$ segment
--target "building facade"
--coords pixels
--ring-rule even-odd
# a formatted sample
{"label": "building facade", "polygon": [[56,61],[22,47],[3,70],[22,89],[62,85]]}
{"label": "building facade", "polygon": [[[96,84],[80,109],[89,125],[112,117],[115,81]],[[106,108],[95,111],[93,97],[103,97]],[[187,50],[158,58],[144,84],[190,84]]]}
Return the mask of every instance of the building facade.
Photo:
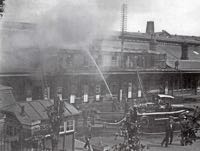
{"label": "building facade", "polygon": [[[143,100],[147,98],[150,93],[155,91],[161,93],[173,95],[178,97],[189,96],[197,96],[200,84],[200,58],[199,53],[200,37],[172,35],[165,31],[155,33],[151,26],[154,26],[152,22],[150,27],[148,27],[146,33],[126,33],[123,35],[124,43],[124,47],[122,51],[121,46],[121,35],[117,32],[107,38],[95,40],[87,50],[74,49],[55,49],[49,48],[48,53],[45,51],[37,51],[37,49],[29,48],[33,51],[19,50],[19,54],[32,57],[31,61],[16,62],[18,66],[15,69],[11,63],[12,71],[8,70],[9,64],[2,66],[1,81],[2,84],[14,87],[14,94],[18,101],[53,98],[58,93],[62,98],[70,103],[76,103],[80,104],[94,101],[109,100],[111,95],[121,101],[125,98],[132,99],[139,99]],[[37,57],[39,53],[40,58]]]}

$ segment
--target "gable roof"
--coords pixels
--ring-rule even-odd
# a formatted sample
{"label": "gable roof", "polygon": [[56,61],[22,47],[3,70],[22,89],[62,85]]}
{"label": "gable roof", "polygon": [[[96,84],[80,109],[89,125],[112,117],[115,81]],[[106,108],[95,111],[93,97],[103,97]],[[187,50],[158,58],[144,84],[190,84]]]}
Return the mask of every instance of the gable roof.
{"label": "gable roof", "polygon": [[[30,125],[31,125],[32,122],[40,120],[47,120],[48,118],[48,116],[46,110],[49,106],[53,105],[53,101],[49,100],[34,100],[36,101],[24,102],[18,102],[15,104],[15,108],[13,109],[8,108],[3,110],[2,112],[10,112],[14,114],[21,124]],[[64,104],[64,117],[67,117],[77,115],[79,114],[79,111],[74,107],[70,104],[66,102]],[[24,108],[24,112],[23,114],[21,113],[22,107],[23,106]]]}

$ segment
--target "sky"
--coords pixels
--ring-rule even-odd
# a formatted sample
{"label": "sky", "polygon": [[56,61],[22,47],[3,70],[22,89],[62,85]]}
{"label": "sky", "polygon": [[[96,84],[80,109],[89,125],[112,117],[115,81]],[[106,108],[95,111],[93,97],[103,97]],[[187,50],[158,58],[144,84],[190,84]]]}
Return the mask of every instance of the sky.
{"label": "sky", "polygon": [[[199,14],[200,6],[200,1],[198,0],[128,0],[128,31],[138,31],[145,32],[146,28],[146,22],[149,21],[154,21],[155,23],[155,31],[160,31],[165,30],[172,34],[189,35],[193,35],[200,36],[200,12]],[[116,23],[115,28],[116,28],[119,23]]]}
{"label": "sky", "polygon": [[[0,31],[2,36],[0,38],[0,64],[10,60],[10,58],[5,58],[8,51],[12,56],[19,56],[19,50],[26,50],[26,48],[32,48],[36,47],[43,51],[47,51],[51,48],[71,48],[78,49],[80,48],[87,49],[91,42],[100,35],[106,34],[114,30],[120,30],[121,12],[121,6],[123,1],[128,1],[128,26],[127,30],[131,32],[145,32],[146,28],[146,21],[154,21],[155,25],[155,31],[157,32],[165,30],[171,34],[200,36],[200,0],[6,0],[5,14],[1,20],[2,27],[6,21],[29,22],[37,25],[32,32],[20,31]],[[28,56],[20,56],[29,60],[32,56],[26,55]],[[16,62],[20,59],[16,58]]]}
{"label": "sky", "polygon": [[[128,1],[128,31],[138,31],[145,32],[146,26],[147,21],[155,21],[155,31],[167,30],[168,32],[173,34],[190,35],[194,35],[199,36],[200,34],[199,25],[200,27],[200,12],[199,14],[200,6],[200,0],[66,0],[75,5],[80,4],[78,5],[86,4],[90,5],[89,9],[98,9],[99,13],[111,15],[115,19],[111,25],[113,30],[120,30],[120,13],[121,5],[122,1]],[[26,18],[27,20],[36,18],[36,16],[39,16],[44,12],[54,7],[55,5],[64,0],[50,0],[46,1],[42,0],[8,0],[11,7],[7,8],[7,12],[13,12],[18,15],[18,17]],[[98,20],[100,24],[102,23]],[[73,15],[73,12],[70,13]]]}

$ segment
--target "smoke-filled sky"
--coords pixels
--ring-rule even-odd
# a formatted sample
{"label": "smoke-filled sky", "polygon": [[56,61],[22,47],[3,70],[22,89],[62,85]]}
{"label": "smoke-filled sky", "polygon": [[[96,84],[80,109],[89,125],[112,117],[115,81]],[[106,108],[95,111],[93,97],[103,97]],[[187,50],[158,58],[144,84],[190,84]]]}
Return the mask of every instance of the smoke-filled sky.
{"label": "smoke-filled sky", "polygon": [[[36,48],[44,52],[51,50],[66,48],[82,48],[87,49],[89,44],[100,35],[104,37],[104,33],[108,35],[109,31],[120,30],[121,12],[121,5],[124,0],[6,0],[5,14],[1,20],[1,25],[6,26],[4,23],[8,21],[25,22],[33,23],[36,27],[29,31],[17,30],[3,30],[0,39],[1,44],[0,47],[0,64],[9,68],[10,67],[15,66],[24,68],[30,64],[36,64],[42,59],[37,57]],[[155,22],[155,31],[160,31],[165,30],[172,34],[187,35],[193,35],[200,36],[200,15],[199,11],[200,5],[200,0],[128,0],[128,31],[136,31],[145,32],[146,26],[146,22],[151,20]]]}
{"label": "smoke-filled sky", "polygon": [[20,37],[24,36],[23,39],[32,39],[27,42],[27,46],[30,45],[36,45],[41,48],[52,47],[62,47],[74,45],[81,45],[90,43],[97,35],[105,33],[111,30],[115,22],[120,15],[111,12],[121,5],[118,3],[106,3],[105,4],[106,0],[50,0],[46,1],[42,0],[7,0],[4,17],[3,21],[11,21],[30,22],[36,25],[36,29],[32,35],[29,33],[24,34],[15,33],[11,33],[11,36],[6,41],[10,40],[15,45],[19,46],[18,41],[20,40],[14,41],[12,37]]}
{"label": "smoke-filled sky", "polygon": [[[28,22],[32,23],[37,26],[30,31],[3,31],[1,34],[1,51],[7,51],[14,56],[19,56],[19,52],[18,50],[29,48],[38,48],[41,50],[49,50],[49,48],[81,48],[86,47],[96,38],[100,35],[108,34],[110,30],[120,30],[121,12],[121,5],[124,0],[6,0],[5,14],[2,20],[4,26],[5,21]],[[128,31],[136,31],[145,32],[146,26],[146,22],[152,20],[155,22],[155,31],[165,30],[172,34],[189,35],[195,35],[200,36],[200,29],[199,31],[200,23],[200,14],[198,11],[200,7],[200,0],[128,0]],[[6,58],[1,53],[0,55],[1,61]],[[20,55],[23,59],[26,57]],[[29,54],[26,59],[29,60]],[[8,60],[10,60],[8,56]]]}
{"label": "smoke-filled sky", "polygon": [[[139,31],[144,32],[146,25],[146,21],[151,20],[155,21],[155,30],[160,31],[163,29],[168,31],[173,34],[190,35],[195,35],[199,36],[200,34],[199,26],[200,22],[199,20],[200,16],[199,10],[200,6],[200,0],[128,0],[128,31]],[[36,20],[42,15],[48,12],[53,16],[56,11],[61,8],[61,13],[68,13],[69,16],[75,16],[82,11],[86,11],[94,14],[94,17],[101,17],[100,15],[105,15],[103,19],[92,20],[95,22],[97,21],[99,25],[103,22],[107,22],[110,23],[111,28],[115,30],[119,30],[120,26],[120,6],[123,0],[7,0],[9,4],[7,11],[9,13],[13,12],[13,20],[19,20],[31,21]],[[78,6],[73,9],[71,5]],[[88,15],[87,13],[83,12],[83,16],[84,15]],[[89,13],[89,18],[92,16]],[[65,11],[63,12],[62,7]],[[106,16],[110,18],[106,18]]]}
{"label": "smoke-filled sky", "polygon": [[[10,62],[10,66],[14,66],[22,68],[29,67],[29,64],[32,64],[36,66],[40,66],[37,63],[41,60],[45,60],[40,57],[37,57],[38,50],[43,51],[45,55],[44,58],[48,58],[49,51],[57,52],[55,50],[71,48],[76,49],[82,48],[83,49],[88,49],[88,45],[90,45],[94,39],[99,37],[112,31],[114,23],[120,18],[120,12],[116,9],[120,10],[120,1],[113,2],[106,2],[106,0],[6,0],[5,11],[2,21],[2,25],[5,29],[1,31],[1,41],[0,64],[8,67]],[[8,23],[13,22],[24,22],[31,23],[35,25],[27,30],[18,29],[18,25],[11,24],[10,30],[6,30]]]}

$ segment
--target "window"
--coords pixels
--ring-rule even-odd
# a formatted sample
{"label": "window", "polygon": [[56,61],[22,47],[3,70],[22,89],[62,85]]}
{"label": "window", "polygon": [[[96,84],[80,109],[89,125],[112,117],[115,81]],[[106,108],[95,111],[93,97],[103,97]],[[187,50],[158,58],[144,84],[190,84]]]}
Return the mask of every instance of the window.
{"label": "window", "polygon": [[84,67],[88,67],[89,65],[89,61],[87,60],[89,60],[88,57],[89,56],[84,56],[83,65]]}
{"label": "window", "polygon": [[7,126],[6,133],[7,135],[12,136],[12,127],[11,126]]}
{"label": "window", "polygon": [[89,101],[88,98],[89,86],[88,85],[84,85],[83,88],[83,102],[85,103]]}
{"label": "window", "polygon": [[[200,87],[200,79],[198,79],[197,85],[197,89],[199,93]],[[191,83],[192,83],[192,82],[191,81]]]}
{"label": "window", "polygon": [[100,55],[96,55],[94,56],[95,60],[95,61],[97,65],[101,65],[102,61],[102,56]]}
{"label": "window", "polygon": [[17,130],[16,127],[11,126],[7,126],[6,130],[6,134],[9,136],[15,136],[17,134]]}
{"label": "window", "polygon": [[102,85],[98,84],[96,86],[96,94],[100,94],[101,90],[101,86]]}
{"label": "window", "polygon": [[68,67],[72,67],[73,63],[74,55],[72,54],[66,53],[68,54],[59,54],[58,59],[59,68],[62,69],[67,69]]}
{"label": "window", "polygon": [[62,100],[62,97],[63,87],[57,87],[56,89],[56,93],[60,100]]}
{"label": "window", "polygon": [[60,133],[70,132],[74,131],[74,126],[75,128],[74,124],[74,120],[68,120],[64,122],[63,122],[60,127]]}
{"label": "window", "polygon": [[113,84],[112,82],[110,88],[112,93],[113,94],[118,94],[118,87],[117,82],[113,82]]}
{"label": "window", "polygon": [[140,67],[144,67],[144,61],[145,63],[144,59],[145,60],[143,56],[141,56],[141,55],[137,57],[137,66]]}
{"label": "window", "polygon": [[74,130],[74,121],[72,120],[67,120],[69,121],[65,122],[66,126],[66,131],[70,131]]}
{"label": "window", "polygon": [[132,82],[129,82],[128,85],[128,98],[132,98]]}
{"label": "window", "polygon": [[71,66],[72,66],[73,62],[73,54],[67,54],[65,58],[65,61],[66,65]]}
{"label": "window", "polygon": [[71,94],[70,97],[70,103],[73,104],[75,103],[75,95]]}
{"label": "window", "polygon": [[44,90],[44,98],[45,100],[50,99],[50,87],[45,87]]}
{"label": "window", "polygon": [[134,60],[133,56],[126,56],[125,63],[126,61],[126,67],[129,68],[133,68],[135,64],[134,65]]}
{"label": "window", "polygon": [[63,122],[60,126],[60,132],[64,132],[64,124]]}
{"label": "window", "polygon": [[112,57],[112,65],[115,66],[116,66],[117,62],[117,55],[115,53]]}
{"label": "window", "polygon": [[97,84],[95,89],[96,93],[96,101],[99,101],[100,100],[101,86],[100,84]]}

